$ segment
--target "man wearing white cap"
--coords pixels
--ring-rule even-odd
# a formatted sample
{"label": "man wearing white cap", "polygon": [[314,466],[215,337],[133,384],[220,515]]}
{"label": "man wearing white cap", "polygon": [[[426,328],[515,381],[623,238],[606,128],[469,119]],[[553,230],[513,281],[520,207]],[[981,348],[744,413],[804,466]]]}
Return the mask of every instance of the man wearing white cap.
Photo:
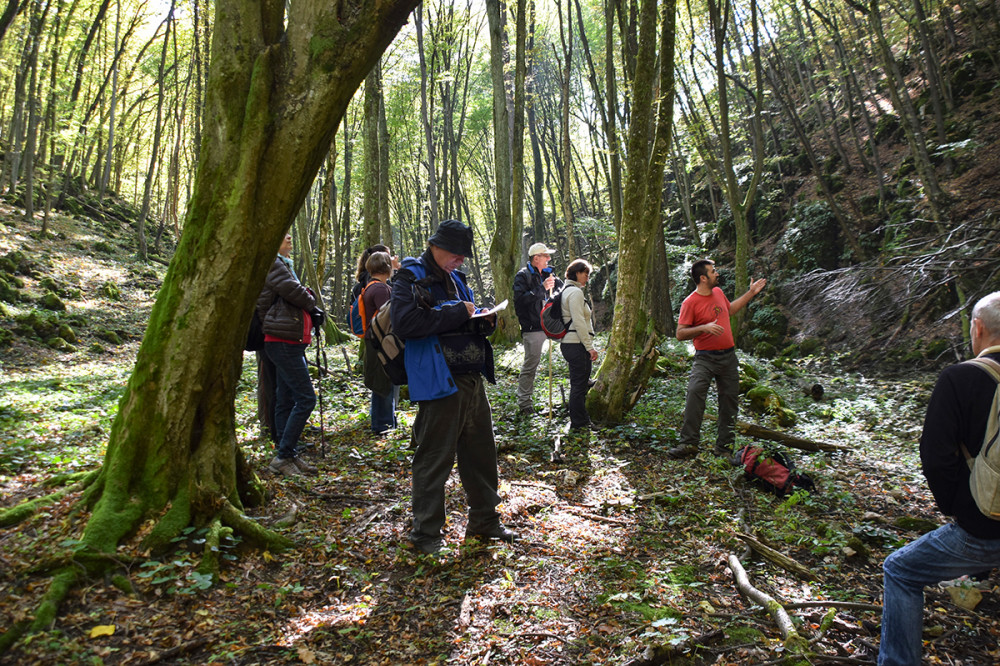
{"label": "man wearing white cap", "polygon": [[521,327],[524,350],[524,358],[518,381],[517,396],[519,410],[523,414],[532,414],[534,410],[532,397],[535,378],[546,336],[541,326],[540,317],[541,309],[546,297],[556,289],[561,288],[563,282],[552,274],[553,269],[549,265],[554,250],[550,249],[543,243],[533,243],[528,250],[529,261],[515,276],[513,285],[515,310]]}

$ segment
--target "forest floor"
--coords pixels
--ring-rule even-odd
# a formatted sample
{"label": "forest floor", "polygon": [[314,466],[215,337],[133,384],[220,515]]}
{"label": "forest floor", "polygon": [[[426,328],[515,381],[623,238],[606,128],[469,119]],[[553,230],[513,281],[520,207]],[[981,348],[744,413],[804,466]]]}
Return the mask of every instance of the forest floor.
{"label": "forest floor", "polygon": [[[222,579],[214,586],[195,572],[205,538],[192,528],[166,557],[151,560],[126,543],[119,552],[135,593],[127,594],[104,579],[71,591],[52,629],[25,639],[0,658],[0,664],[331,664],[577,664],[586,663],[779,664],[787,655],[778,631],[764,609],[740,597],[727,558],[737,556],[753,585],[784,603],[816,604],[789,609],[797,631],[811,641],[812,654],[800,663],[871,663],[877,650],[882,559],[919,535],[920,525],[941,520],[920,473],[916,445],[933,376],[891,377],[845,370],[823,353],[780,363],[740,355],[799,415],[792,433],[844,447],[836,453],[791,452],[799,467],[814,476],[818,491],[777,498],[745,482],[741,471],[710,454],[713,422],[704,427],[705,453],[680,462],[666,457],[680,425],[689,362],[687,346],[668,340],[658,373],[625,424],[609,426],[585,439],[567,439],[562,396],[569,386],[561,354],[552,354],[555,416],[518,417],[514,395],[520,348],[498,352],[498,384],[489,388],[499,452],[503,521],[522,536],[514,545],[462,544],[466,512],[457,473],[448,482],[447,552],[437,558],[419,555],[407,542],[410,492],[409,432],[416,406],[402,401],[400,430],[382,439],[367,433],[368,394],[357,371],[355,347],[327,348],[321,408],[314,411],[306,437],[319,476],[282,479],[265,472],[273,450],[257,437],[254,355],[247,354],[236,407],[239,440],[271,493],[267,505],[248,508],[249,516],[280,529],[297,547],[282,553],[258,552],[235,540],[226,541]],[[21,275],[20,293],[36,298],[47,276],[65,293],[66,312],[44,315],[75,328],[72,346],[54,350],[22,328],[38,307],[27,300],[2,305],[0,329],[17,332],[0,351],[0,509],[52,491],[44,484],[57,474],[97,467],[164,268],[123,259],[94,224],[59,217],[45,240],[19,221],[0,225],[0,257],[19,249],[35,263],[33,275]],[[0,632],[33,613],[49,583],[32,565],[71,549],[88,517],[72,494],[25,522],[0,531]],[[1000,576],[982,582],[962,581],[955,589],[979,588],[984,599],[973,611],[959,608],[944,587],[928,590],[925,611],[925,659],[932,664],[988,664],[1000,661]],[[809,569],[805,579],[749,554],[739,534],[753,534]],[[545,359],[537,384],[539,403],[549,400]],[[742,402],[740,418],[777,428]],[[801,388],[817,382],[827,389],[815,402]],[[822,602],[859,602],[861,606],[831,608]],[[563,451],[561,460],[552,459],[557,438]]]}

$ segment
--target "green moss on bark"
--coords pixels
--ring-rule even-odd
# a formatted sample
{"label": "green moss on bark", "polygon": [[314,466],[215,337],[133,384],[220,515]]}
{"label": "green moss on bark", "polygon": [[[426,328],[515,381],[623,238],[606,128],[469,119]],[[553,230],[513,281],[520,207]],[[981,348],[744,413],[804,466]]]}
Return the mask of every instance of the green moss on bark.
{"label": "green moss on bark", "polygon": [[71,565],[60,570],[54,575],[47,592],[35,613],[35,618],[30,627],[31,632],[43,631],[51,626],[55,619],[59,606],[79,577],[78,570]]}
{"label": "green moss on bark", "polygon": [[159,520],[156,525],[143,542],[142,547],[156,553],[163,552],[169,545],[172,539],[180,534],[191,523],[191,511],[190,492],[185,488],[180,490],[167,511]]}

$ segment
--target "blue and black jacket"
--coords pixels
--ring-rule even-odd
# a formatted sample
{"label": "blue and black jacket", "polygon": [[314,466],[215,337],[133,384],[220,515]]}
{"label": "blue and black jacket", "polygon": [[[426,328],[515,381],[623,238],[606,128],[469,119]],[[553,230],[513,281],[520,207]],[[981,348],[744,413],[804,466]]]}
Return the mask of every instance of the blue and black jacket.
{"label": "blue and black jacket", "polygon": [[480,372],[490,383],[495,383],[493,351],[487,336],[493,332],[494,325],[485,318],[471,318],[463,301],[475,302],[473,293],[467,284],[465,275],[461,271],[444,272],[434,261],[428,249],[418,258],[409,257],[404,260],[393,281],[390,313],[393,332],[405,341],[404,359],[409,381],[410,399],[416,401],[437,399],[456,393],[453,375]]}

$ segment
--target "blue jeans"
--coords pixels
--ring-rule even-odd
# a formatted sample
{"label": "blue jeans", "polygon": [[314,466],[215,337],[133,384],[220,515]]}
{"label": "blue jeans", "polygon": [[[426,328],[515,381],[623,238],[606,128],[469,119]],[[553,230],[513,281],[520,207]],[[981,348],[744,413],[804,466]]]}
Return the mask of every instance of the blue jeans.
{"label": "blue jeans", "polygon": [[1000,565],[1000,540],[977,539],[954,523],[949,523],[905,546],[887,557],[883,565],[884,577],[883,609],[879,666],[920,666],[922,657],[923,587],[947,580],[991,570]]}
{"label": "blue jeans", "polygon": [[316,396],[314,391],[305,356],[308,345],[278,342],[265,342],[265,351],[275,366],[276,384],[276,395],[274,411],[274,425],[277,438],[277,457],[284,459],[296,457],[298,440],[316,403]]}
{"label": "blue jeans", "polygon": [[395,412],[396,404],[397,406],[400,387],[395,384],[386,396],[380,396],[375,391],[371,391],[370,413],[372,433],[380,434],[392,428],[398,427]]}

